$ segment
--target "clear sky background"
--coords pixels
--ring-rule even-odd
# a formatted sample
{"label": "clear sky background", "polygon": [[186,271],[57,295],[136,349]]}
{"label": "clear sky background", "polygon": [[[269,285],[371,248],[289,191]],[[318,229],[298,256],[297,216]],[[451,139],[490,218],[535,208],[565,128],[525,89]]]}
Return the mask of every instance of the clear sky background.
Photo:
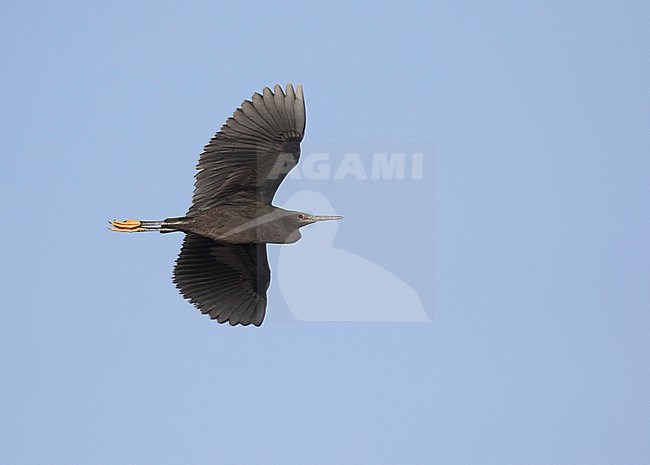
{"label": "clear sky background", "polygon": [[[647,2],[319,2],[1,2],[0,149],[2,323],[0,327],[0,462],[10,464],[405,464],[638,465],[650,463],[649,177],[650,173],[650,9]],[[275,278],[270,289],[269,320],[260,328],[234,328],[209,321],[179,296],[169,278],[182,235],[115,235],[105,230],[106,219],[131,217],[153,219],[184,214],[190,200],[195,163],[202,147],[241,101],[265,85],[302,81],[309,109],[305,152],[336,144],[375,148],[389,144],[427,148],[422,181],[290,181],[277,194],[279,204],[304,189],[320,192],[342,216],[333,246],[377,263],[419,292],[431,323],[295,322]],[[352,277],[348,285],[310,296],[364,296]],[[319,257],[311,253],[293,266],[302,267]],[[277,266],[277,247],[271,251],[271,268]]]}

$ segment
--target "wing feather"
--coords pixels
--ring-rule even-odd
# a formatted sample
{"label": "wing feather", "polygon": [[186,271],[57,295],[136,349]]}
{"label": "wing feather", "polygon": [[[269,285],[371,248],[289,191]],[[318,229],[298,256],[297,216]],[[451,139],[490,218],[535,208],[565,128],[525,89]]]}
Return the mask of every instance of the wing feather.
{"label": "wing feather", "polygon": [[283,126],[282,120],[280,115],[277,109],[275,104],[273,90],[272,92],[268,86],[263,89],[263,95],[264,105],[274,121],[274,126],[279,127]]}
{"label": "wing feather", "polygon": [[294,104],[294,112],[296,125],[295,129],[297,133],[302,134],[304,133],[306,120],[306,112],[304,100],[304,95],[302,85],[298,83],[296,96]]}
{"label": "wing feather", "polygon": [[289,128],[294,132],[296,128],[295,119],[294,109],[295,99],[295,95],[293,87],[289,82],[286,86],[286,91],[284,101],[285,113],[287,116]]}
{"label": "wing feather", "polygon": [[280,117],[283,127],[290,128],[289,120],[284,103],[286,97],[282,88],[278,83],[274,87],[274,91],[273,102],[278,113]]}

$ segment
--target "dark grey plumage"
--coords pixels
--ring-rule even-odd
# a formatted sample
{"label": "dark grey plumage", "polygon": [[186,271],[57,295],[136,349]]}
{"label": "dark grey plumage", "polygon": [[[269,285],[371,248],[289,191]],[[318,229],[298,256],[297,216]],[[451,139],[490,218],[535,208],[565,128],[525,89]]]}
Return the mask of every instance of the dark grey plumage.
{"label": "dark grey plumage", "polygon": [[290,244],[301,237],[299,228],[317,221],[336,219],[341,217],[309,215],[303,212],[287,211],[271,205],[275,193],[287,174],[298,162],[306,121],[303,87],[286,84],[286,94],[278,84],[272,92],[268,87],[242,104],[215,135],[200,156],[192,204],[185,216],[158,221],[112,221],[112,230],[122,232],[156,231],[165,232],[183,231],[186,236],[174,269],[173,280],[183,296],[211,318],[223,323],[260,326],[264,318],[267,301],[266,293],[270,283],[270,273],[266,252],[266,243]]}
{"label": "dark grey plumage", "polygon": [[265,244],[244,244],[226,245],[189,232],[185,238],[174,271],[174,282],[184,296],[204,313],[221,323],[228,321],[231,325],[240,324],[244,325],[253,324],[259,326],[264,319],[267,301],[266,292],[270,283],[270,271],[268,265]]}
{"label": "dark grey plumage", "polygon": [[[205,148],[199,159],[192,204],[186,216],[185,225],[175,228],[187,231],[194,231],[202,236],[190,232],[186,237],[174,270],[174,282],[182,294],[202,311],[221,323],[228,321],[231,325],[261,324],[265,315],[267,289],[270,283],[270,273],[266,253],[266,241],[260,240],[251,245],[237,242],[253,242],[251,238],[233,237],[229,245],[217,242],[218,237],[206,238],[214,229],[226,233],[233,228],[259,217],[261,212],[268,208],[278,187],[288,172],[298,162],[306,119],[302,87],[298,86],[297,99],[291,85],[287,85],[287,94],[276,84],[274,94],[267,86],[261,95],[256,93],[251,100],[247,100],[233,114]],[[242,232],[258,236],[256,227],[244,228]]]}
{"label": "dark grey plumage", "polygon": [[306,117],[302,87],[298,85],[297,96],[288,83],[286,95],[278,84],[274,94],[267,86],[261,95],[257,93],[251,99],[244,102],[226,122],[206,147],[200,157],[197,167],[200,171],[196,176],[195,190],[188,214],[194,213],[224,204],[239,204],[257,201],[262,204],[270,204],[277,189],[290,169],[297,164],[300,154],[300,143],[303,139]]}

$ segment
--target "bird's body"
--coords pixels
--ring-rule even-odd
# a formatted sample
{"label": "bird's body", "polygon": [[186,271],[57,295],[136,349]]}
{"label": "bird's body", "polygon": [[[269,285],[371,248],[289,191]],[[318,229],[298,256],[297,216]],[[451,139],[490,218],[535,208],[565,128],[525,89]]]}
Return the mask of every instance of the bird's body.
{"label": "bird's body", "polygon": [[294,217],[301,213],[286,210],[270,205],[235,206],[218,206],[188,217],[166,219],[162,224],[162,228],[170,230],[164,232],[180,231],[197,234],[225,244],[239,244],[262,243],[285,244],[293,243],[299,240],[301,236],[299,229],[294,224]]}
{"label": "bird's body", "polygon": [[187,233],[174,270],[174,281],[182,294],[203,312],[221,323],[261,325],[266,308],[266,293],[271,279],[266,253],[266,243],[285,244],[297,242],[301,238],[300,228],[317,221],[339,219],[334,216],[317,216],[297,211],[284,210],[271,204],[275,192],[287,174],[298,162],[306,120],[303,91],[299,84],[296,92],[289,83],[285,93],[277,84],[273,92],[268,88],[244,102],[205,148],[198,165],[192,205],[185,216],[158,221],[124,220],[111,222],[113,231],[124,232],[158,231],[164,233],[180,231]]}

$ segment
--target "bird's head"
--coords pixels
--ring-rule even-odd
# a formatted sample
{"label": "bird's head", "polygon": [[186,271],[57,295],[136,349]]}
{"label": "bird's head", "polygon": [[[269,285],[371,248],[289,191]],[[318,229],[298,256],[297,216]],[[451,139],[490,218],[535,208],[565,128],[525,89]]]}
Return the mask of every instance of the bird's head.
{"label": "bird's head", "polygon": [[284,210],[281,221],[284,225],[285,230],[291,231],[287,238],[287,242],[294,242],[300,239],[301,235],[299,229],[307,225],[322,221],[338,220],[343,218],[342,216],[330,215],[313,215],[305,212],[297,211],[290,211]]}
{"label": "bird's head", "polygon": [[303,212],[293,212],[294,220],[298,228],[321,221],[339,220],[343,218],[342,216],[330,215],[313,215]]}

